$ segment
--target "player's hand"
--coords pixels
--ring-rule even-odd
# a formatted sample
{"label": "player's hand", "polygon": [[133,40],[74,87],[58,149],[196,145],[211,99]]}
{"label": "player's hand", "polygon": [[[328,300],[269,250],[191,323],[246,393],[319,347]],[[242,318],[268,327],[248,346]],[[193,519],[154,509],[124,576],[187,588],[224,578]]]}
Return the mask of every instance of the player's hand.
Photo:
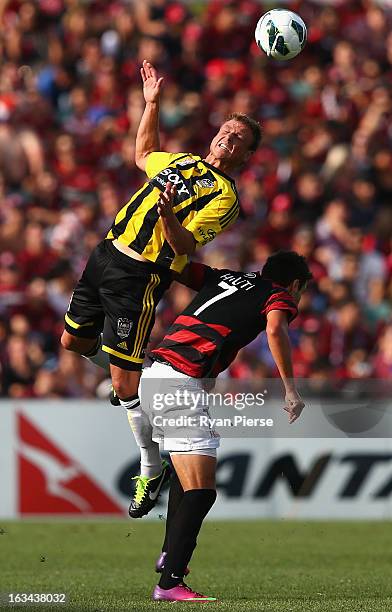
{"label": "player's hand", "polygon": [[291,390],[286,392],[285,401],[286,405],[284,409],[289,415],[289,423],[291,424],[295,422],[300,416],[305,405],[299,393],[295,390]]}
{"label": "player's hand", "polygon": [[143,84],[143,92],[144,98],[146,103],[151,102],[156,102],[159,100],[161,85],[163,81],[163,77],[158,78],[157,72],[155,68],[150,63],[143,59],[143,64],[140,70],[142,78]]}
{"label": "player's hand", "polygon": [[160,193],[157,205],[158,215],[159,213],[160,217],[167,218],[174,214],[173,211],[174,198],[176,193],[176,188],[174,184],[168,182],[166,185],[165,191]]}

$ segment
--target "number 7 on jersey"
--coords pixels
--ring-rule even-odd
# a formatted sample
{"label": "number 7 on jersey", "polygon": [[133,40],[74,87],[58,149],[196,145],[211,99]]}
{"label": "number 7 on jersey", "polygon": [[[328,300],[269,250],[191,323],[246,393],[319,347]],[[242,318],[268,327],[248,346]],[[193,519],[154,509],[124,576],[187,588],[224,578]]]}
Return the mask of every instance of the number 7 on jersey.
{"label": "number 7 on jersey", "polygon": [[222,281],[217,285],[226,290],[210,299],[197,309],[194,313],[195,316],[197,316],[212,304],[227,297],[237,291],[238,289],[237,287],[230,285],[224,281]]}

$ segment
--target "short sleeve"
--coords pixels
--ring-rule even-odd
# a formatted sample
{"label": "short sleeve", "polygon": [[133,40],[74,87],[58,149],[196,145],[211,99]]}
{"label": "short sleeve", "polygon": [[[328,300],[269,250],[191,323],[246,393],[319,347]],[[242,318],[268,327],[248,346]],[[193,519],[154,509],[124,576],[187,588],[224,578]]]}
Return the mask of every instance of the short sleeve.
{"label": "short sleeve", "polygon": [[197,262],[192,261],[189,265],[189,281],[188,286],[194,290],[199,291],[208,279],[213,273],[213,269],[207,265]]}
{"label": "short sleeve", "polygon": [[185,228],[192,233],[197,243],[197,246],[203,246],[215,238],[219,234],[235,222],[238,217],[240,208],[237,196],[233,190],[223,196],[219,196],[209,204],[197,213],[197,214]]}
{"label": "short sleeve", "polygon": [[273,310],[277,310],[286,311],[288,319],[288,323],[291,323],[296,317],[298,313],[298,308],[296,303],[292,297],[287,291],[283,290],[277,290],[267,299],[266,303],[261,312],[266,316],[266,315]]}
{"label": "short sleeve", "polygon": [[151,178],[163,170],[171,164],[177,159],[185,157],[190,155],[186,153],[177,153],[157,152],[153,152],[148,155],[145,170],[148,177]]}

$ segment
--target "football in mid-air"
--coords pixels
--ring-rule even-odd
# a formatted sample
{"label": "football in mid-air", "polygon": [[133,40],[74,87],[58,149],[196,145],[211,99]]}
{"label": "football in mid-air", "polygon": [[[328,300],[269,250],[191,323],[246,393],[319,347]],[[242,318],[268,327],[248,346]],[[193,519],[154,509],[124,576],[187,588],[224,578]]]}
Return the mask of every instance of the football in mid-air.
{"label": "football in mid-air", "polygon": [[299,15],[289,10],[283,9],[274,9],[264,14],[259,20],[256,27],[255,34],[256,43],[268,56],[278,60],[287,60],[292,58],[299,54],[305,46],[307,37],[307,30],[304,22]]}

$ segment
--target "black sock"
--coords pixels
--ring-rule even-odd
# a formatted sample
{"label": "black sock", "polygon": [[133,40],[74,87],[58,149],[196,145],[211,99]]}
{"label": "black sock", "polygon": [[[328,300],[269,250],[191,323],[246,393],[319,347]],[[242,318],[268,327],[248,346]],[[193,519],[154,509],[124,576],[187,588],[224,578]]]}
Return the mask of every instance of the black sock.
{"label": "black sock", "polygon": [[184,492],[180,482],[176,473],[174,472],[171,477],[169,493],[165,537],[164,542],[162,548],[162,552],[168,552],[168,541],[170,526],[173,520],[179,506],[183,498]]}
{"label": "black sock", "polygon": [[170,525],[168,540],[168,549],[164,569],[159,582],[159,586],[164,589],[168,589],[172,588],[183,581],[184,574],[193,552],[196,545],[197,539],[202,523],[215,501],[216,497],[216,491],[212,489],[195,489],[184,492],[183,498]]}

